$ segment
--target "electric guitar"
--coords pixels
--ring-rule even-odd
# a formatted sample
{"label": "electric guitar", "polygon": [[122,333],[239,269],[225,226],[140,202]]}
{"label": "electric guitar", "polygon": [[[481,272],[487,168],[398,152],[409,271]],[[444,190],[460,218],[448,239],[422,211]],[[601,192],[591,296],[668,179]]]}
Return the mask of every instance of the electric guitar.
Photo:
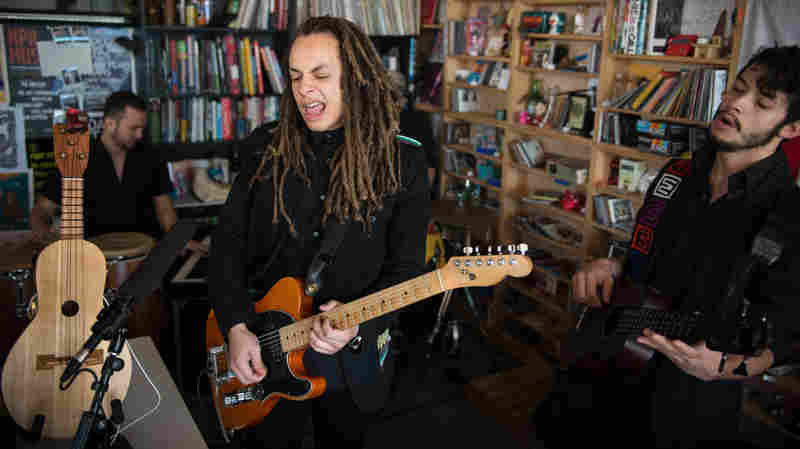
{"label": "electric guitar", "polygon": [[[68,124],[54,124],[53,131],[55,162],[62,176],[61,223],[60,238],[43,249],[36,260],[35,277],[38,296],[30,305],[36,315],[14,345],[4,365],[2,377],[2,393],[10,414],[17,424],[27,431],[37,433],[41,429],[41,437],[48,439],[72,439],[79,425],[82,413],[90,406],[94,393],[91,388],[94,378],[88,373],[80,373],[68,388],[60,390],[60,377],[72,356],[77,353],[92,334],[91,328],[103,306],[106,271],[106,258],[97,246],[83,239],[83,174],[88,164],[89,152],[89,135],[88,122],[77,119]],[[130,353],[126,347],[119,356],[125,361],[124,368],[111,378],[109,390],[104,399],[105,416],[111,416],[111,399],[123,399],[128,389],[131,376]],[[97,349],[84,360],[83,368],[99,370],[105,359],[108,343],[102,341]]]}
{"label": "electric guitar", "polygon": [[[312,299],[304,294],[302,279],[287,277],[278,281],[255,306],[258,317],[255,324],[249,324],[249,329],[259,337],[263,361],[267,368],[267,376],[258,383],[246,386],[241,384],[228,368],[227,346],[212,310],[207,321],[206,333],[208,374],[215,407],[225,440],[234,431],[259,423],[275,406],[280,399],[305,400],[320,396],[325,390],[325,378],[310,377],[303,365],[303,354],[308,346],[313,316],[311,316]],[[522,277],[530,273],[534,264],[525,254],[528,245],[510,246],[510,254],[469,255],[452,258],[441,268],[353,301],[321,314],[330,320],[336,329],[346,329],[444,292],[460,287],[487,286],[497,284],[507,276]]]}
{"label": "electric guitar", "polygon": [[690,345],[704,339],[710,349],[729,353],[753,355],[757,354],[767,346],[772,337],[771,325],[764,315],[748,310],[747,302],[737,313],[736,323],[728,323],[733,327],[724,331],[730,338],[718,339],[714,321],[704,313],[697,311],[689,313],[674,310],[674,298],[662,294],[651,288],[621,280],[615,283],[611,303],[600,307],[583,306],[575,327],[569,335],[565,360],[569,367],[592,370],[598,374],[608,374],[612,371],[622,370],[632,373],[641,372],[655,353],[653,349],[634,341],[647,328],[670,339],[678,339]]}

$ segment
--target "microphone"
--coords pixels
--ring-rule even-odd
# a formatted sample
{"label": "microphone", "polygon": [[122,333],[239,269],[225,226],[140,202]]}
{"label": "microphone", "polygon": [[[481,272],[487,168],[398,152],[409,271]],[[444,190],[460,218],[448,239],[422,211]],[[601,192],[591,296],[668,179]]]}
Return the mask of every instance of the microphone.
{"label": "microphone", "polygon": [[91,354],[102,339],[103,334],[95,332],[91,336],[85,343],[82,349],[71,358],[60,378],[60,382],[65,382],[76,374],[80,367],[88,356]]}
{"label": "microphone", "polygon": [[117,297],[99,313],[97,321],[91,328],[93,333],[85,343],[80,351],[71,358],[60,379],[62,383],[74,376],[87,357],[91,354],[103,338],[110,338],[126,321],[133,305],[138,298],[148,296],[159,287],[162,279],[176,258],[178,253],[193,236],[199,224],[185,221],[179,221],[170,230],[154,247],[133,274],[118,289]]}

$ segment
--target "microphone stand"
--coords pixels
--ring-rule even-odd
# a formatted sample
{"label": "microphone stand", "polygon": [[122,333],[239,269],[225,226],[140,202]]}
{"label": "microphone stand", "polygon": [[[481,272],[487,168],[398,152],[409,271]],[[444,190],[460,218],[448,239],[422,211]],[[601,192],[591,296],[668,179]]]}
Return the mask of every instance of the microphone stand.
{"label": "microphone stand", "polygon": [[129,296],[117,297],[98,314],[98,322],[94,324],[92,328],[95,334],[101,334],[106,340],[110,340],[107,357],[102,368],[100,378],[92,384],[92,388],[95,392],[89,410],[83,412],[81,420],[72,444],[73,449],[83,449],[88,441],[93,441],[92,447],[106,449],[111,447],[115,439],[115,428],[125,420],[119,400],[112,401],[112,415],[109,420],[105,415],[102,405],[104,396],[108,389],[111,376],[124,368],[124,360],[118,356],[124,347],[128,331],[125,325],[130,314],[133,297]]}

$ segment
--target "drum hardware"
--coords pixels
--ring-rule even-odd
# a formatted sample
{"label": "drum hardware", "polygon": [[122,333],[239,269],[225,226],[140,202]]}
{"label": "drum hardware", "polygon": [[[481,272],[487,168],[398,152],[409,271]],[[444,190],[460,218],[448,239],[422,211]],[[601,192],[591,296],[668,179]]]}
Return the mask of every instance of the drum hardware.
{"label": "drum hardware", "polygon": [[31,278],[31,270],[27,268],[20,268],[8,272],[0,273],[0,279],[10,280],[15,282],[17,287],[16,316],[22,319],[26,318],[30,320],[34,318],[36,313],[37,297],[35,294],[30,301],[25,301],[24,292],[25,282]]}

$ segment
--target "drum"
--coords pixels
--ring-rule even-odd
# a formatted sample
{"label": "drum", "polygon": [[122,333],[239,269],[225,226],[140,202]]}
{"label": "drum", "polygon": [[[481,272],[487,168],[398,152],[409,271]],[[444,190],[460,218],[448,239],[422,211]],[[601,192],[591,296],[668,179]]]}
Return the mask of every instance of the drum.
{"label": "drum", "polygon": [[[155,245],[155,240],[150,236],[142,233],[124,232],[116,232],[99,235],[88,239],[102,251],[106,259],[107,272],[106,281],[106,288],[118,289],[138,268],[141,263]],[[150,296],[143,298],[134,298],[135,302],[128,323],[128,338],[134,338],[149,335],[160,350],[161,334],[168,325],[169,321],[168,309],[162,299],[160,291],[156,290]]]}
{"label": "drum", "polygon": [[0,365],[4,362],[7,355],[31,319],[35,309],[31,306],[35,288],[32,272],[35,258],[42,248],[40,244],[29,240],[21,242],[9,243],[0,245],[0,299]]}

